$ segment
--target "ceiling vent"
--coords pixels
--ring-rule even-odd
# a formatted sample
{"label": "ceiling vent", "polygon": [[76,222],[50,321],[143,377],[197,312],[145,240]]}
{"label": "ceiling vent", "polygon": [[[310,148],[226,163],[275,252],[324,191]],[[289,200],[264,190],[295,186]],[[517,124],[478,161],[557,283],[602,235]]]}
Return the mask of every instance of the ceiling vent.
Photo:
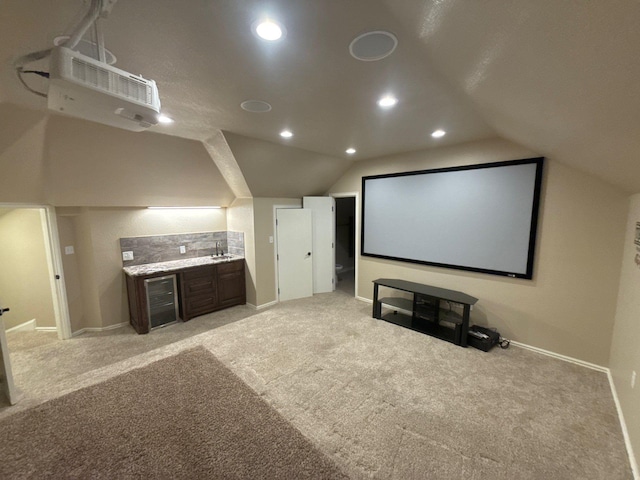
{"label": "ceiling vent", "polygon": [[355,58],[362,61],[376,61],[387,57],[393,53],[398,43],[397,37],[392,33],[385,31],[374,31],[367,32],[358,36],[350,43],[349,48],[350,54]]}
{"label": "ceiling vent", "polygon": [[269,112],[272,108],[270,104],[266,102],[258,100],[247,100],[241,103],[241,108],[246,111],[250,112],[257,113]]}

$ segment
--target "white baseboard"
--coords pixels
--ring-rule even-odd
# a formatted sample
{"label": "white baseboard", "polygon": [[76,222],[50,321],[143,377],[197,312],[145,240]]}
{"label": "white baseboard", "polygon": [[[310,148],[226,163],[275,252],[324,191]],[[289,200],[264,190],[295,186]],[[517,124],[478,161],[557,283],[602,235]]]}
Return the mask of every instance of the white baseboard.
{"label": "white baseboard", "polygon": [[622,409],[620,404],[613,378],[609,369],[607,369],[607,373],[611,389],[616,407],[628,454],[631,467],[635,480],[640,480],[640,473],[631,442]]}
{"label": "white baseboard", "polygon": [[99,332],[107,331],[116,329],[124,327],[130,324],[127,322],[123,322],[118,324],[112,325],[105,327],[87,327],[79,330],[72,333],[72,337],[78,336],[84,333]]}
{"label": "white baseboard", "polygon": [[257,306],[249,303],[247,303],[247,305],[256,310],[261,310],[275,305],[279,303],[278,300],[276,300],[263,304]]}
{"label": "white baseboard", "polygon": [[360,301],[370,304],[373,304],[373,301],[374,300],[359,296],[356,295],[355,298]]}
{"label": "white baseboard", "polygon": [[560,354],[537,347],[532,346],[519,342],[511,340],[510,344],[545,355],[582,366],[588,368],[602,372],[606,373],[610,370],[608,368],[578,359]]}
{"label": "white baseboard", "polygon": [[36,319],[32,319],[19,325],[13,327],[6,330],[6,334],[7,333],[18,331],[31,331],[36,330]]}
{"label": "white baseboard", "polygon": [[36,327],[35,329],[36,331],[49,332],[57,332],[57,328],[55,327]]}

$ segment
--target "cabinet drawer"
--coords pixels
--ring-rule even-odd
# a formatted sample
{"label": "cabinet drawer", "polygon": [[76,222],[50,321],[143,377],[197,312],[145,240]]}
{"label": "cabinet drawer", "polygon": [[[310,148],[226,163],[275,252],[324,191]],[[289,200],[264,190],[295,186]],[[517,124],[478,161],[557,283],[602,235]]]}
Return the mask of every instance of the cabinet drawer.
{"label": "cabinet drawer", "polygon": [[204,277],[208,277],[215,278],[216,265],[208,265],[206,266],[196,267],[187,270],[183,272],[182,277],[185,282],[190,280]]}
{"label": "cabinet drawer", "polygon": [[187,298],[184,306],[185,310],[188,314],[189,318],[212,311],[216,308],[217,304],[217,296],[214,291],[214,294],[199,295],[195,296],[191,296]]}
{"label": "cabinet drawer", "polygon": [[232,262],[221,263],[217,265],[217,270],[219,275],[222,274],[240,271],[244,269],[244,261],[242,260],[230,261]]}
{"label": "cabinet drawer", "polygon": [[184,294],[189,296],[196,295],[212,294],[216,291],[215,277],[211,276],[212,277],[205,277],[186,280],[183,283],[184,287]]}

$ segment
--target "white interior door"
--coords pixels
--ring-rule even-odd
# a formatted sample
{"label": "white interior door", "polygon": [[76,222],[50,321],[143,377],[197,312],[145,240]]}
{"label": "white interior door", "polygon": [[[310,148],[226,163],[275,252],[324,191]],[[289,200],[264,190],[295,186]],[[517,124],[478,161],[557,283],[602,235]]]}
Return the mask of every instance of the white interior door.
{"label": "white interior door", "polygon": [[312,245],[312,211],[302,209],[276,209],[276,216],[278,283],[279,300],[283,301],[312,296],[313,292]]}
{"label": "white interior door", "polygon": [[333,291],[335,288],[334,282],[335,274],[335,250],[334,246],[335,228],[335,200],[331,197],[321,197],[303,197],[303,208],[308,209],[312,211],[313,231],[313,293],[324,293]]}

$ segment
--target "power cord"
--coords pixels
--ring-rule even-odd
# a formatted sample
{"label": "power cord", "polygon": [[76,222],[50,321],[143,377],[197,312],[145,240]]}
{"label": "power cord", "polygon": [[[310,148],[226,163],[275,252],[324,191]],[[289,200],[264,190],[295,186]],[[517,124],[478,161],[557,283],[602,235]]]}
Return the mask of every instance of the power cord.
{"label": "power cord", "polygon": [[21,73],[29,73],[36,74],[44,78],[47,78],[47,80],[50,76],[49,72],[40,71],[34,70],[20,70]]}
{"label": "power cord", "polygon": [[48,72],[32,70],[25,70],[20,66],[16,68],[16,71],[18,78],[22,84],[28,91],[44,98],[48,98],[47,94],[36,90],[30,87],[25,81],[22,75],[26,73],[35,74],[48,79],[50,74]]}
{"label": "power cord", "polygon": [[27,85],[23,77],[23,73],[33,73],[44,77],[45,78],[49,78],[49,74],[45,72],[33,70],[24,70],[24,65],[46,58],[51,55],[52,48],[45,49],[24,55],[13,62],[18,78],[22,85],[30,92],[42,97],[47,98],[47,94],[36,90]]}

